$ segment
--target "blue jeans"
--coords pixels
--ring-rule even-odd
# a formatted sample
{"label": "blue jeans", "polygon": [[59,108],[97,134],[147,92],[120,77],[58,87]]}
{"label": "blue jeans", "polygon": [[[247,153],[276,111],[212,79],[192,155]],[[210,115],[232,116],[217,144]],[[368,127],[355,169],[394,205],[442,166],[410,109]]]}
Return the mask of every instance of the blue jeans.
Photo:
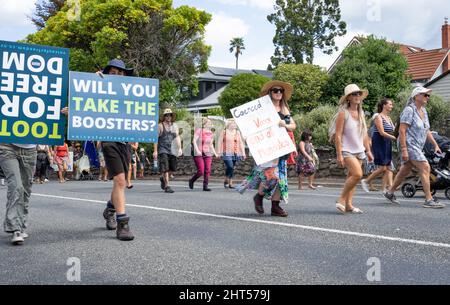
{"label": "blue jeans", "polygon": [[236,164],[236,160],[226,159],[224,160],[223,160],[226,167],[226,177],[231,179],[232,178],[234,177],[234,168]]}
{"label": "blue jeans", "polygon": [[25,149],[12,145],[1,144],[0,147],[0,166],[4,172],[7,185],[7,194],[6,215],[4,223],[4,232],[11,233],[17,231],[23,232],[27,227],[29,201],[31,194],[31,190],[35,168],[37,155],[36,149]]}

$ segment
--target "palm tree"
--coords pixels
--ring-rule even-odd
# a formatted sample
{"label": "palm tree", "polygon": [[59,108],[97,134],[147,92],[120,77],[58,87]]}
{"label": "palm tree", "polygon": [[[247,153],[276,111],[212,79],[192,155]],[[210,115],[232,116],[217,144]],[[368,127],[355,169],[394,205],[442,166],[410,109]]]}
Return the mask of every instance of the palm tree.
{"label": "palm tree", "polygon": [[242,53],[242,50],[245,50],[245,47],[243,38],[239,38],[239,37],[237,38],[233,38],[230,42],[230,52],[231,54],[234,50],[235,51],[236,63],[236,71],[238,68],[238,63],[239,55],[243,54]]}

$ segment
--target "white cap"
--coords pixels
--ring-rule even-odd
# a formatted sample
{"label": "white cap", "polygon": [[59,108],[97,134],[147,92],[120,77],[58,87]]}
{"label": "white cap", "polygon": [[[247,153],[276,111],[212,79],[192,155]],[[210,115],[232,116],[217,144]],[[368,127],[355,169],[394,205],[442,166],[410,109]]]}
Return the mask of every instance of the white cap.
{"label": "white cap", "polygon": [[416,87],[413,91],[411,95],[411,98],[413,98],[418,95],[420,94],[427,93],[425,94],[429,94],[433,91],[430,89],[428,89],[422,86],[418,86],[420,87]]}

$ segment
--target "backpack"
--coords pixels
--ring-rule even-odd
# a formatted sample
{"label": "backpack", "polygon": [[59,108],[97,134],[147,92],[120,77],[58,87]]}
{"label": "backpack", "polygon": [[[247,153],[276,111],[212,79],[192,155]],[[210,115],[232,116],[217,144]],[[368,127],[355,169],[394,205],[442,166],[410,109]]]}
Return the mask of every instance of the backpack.
{"label": "backpack", "polygon": [[[329,141],[331,144],[335,144],[336,125],[336,122],[338,117],[340,113],[340,110],[339,112],[335,114],[332,120],[328,131]],[[348,120],[349,116],[349,112],[346,110],[344,110],[345,116],[345,122]]]}

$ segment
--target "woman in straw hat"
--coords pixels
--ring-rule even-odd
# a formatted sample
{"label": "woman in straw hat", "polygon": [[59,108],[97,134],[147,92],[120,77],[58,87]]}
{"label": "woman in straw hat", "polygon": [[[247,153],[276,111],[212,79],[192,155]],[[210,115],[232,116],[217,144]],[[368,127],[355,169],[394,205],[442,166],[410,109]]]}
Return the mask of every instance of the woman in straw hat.
{"label": "woman in straw hat", "polygon": [[[258,191],[254,198],[255,211],[259,214],[264,214],[263,201],[264,198],[271,200],[272,204],[271,215],[279,217],[287,217],[288,215],[279,205],[281,201],[288,202],[287,160],[289,155],[277,159],[264,165],[256,166],[248,177],[243,182],[237,190],[242,194],[247,189],[257,189]],[[291,99],[293,89],[291,84],[279,81],[270,81],[263,86],[259,96],[264,96],[269,95],[280,117],[279,126],[287,129],[287,131],[295,131],[296,125],[290,114],[290,110],[287,103]]]}
{"label": "woman in straw hat", "polygon": [[245,152],[245,146],[240,132],[234,119],[228,119],[225,128],[221,134],[218,141],[218,154],[224,162],[226,169],[226,175],[224,183],[224,187],[232,189],[234,188],[232,180],[234,176],[234,170],[235,166],[238,161],[245,160],[246,157]]}
{"label": "woman in straw hat", "polygon": [[370,163],[374,160],[370,148],[365,117],[362,105],[363,101],[368,97],[368,90],[361,90],[356,84],[350,84],[345,89],[344,96],[341,97],[339,111],[336,121],[335,139],[335,143],[337,155],[337,161],[339,166],[344,167],[348,170],[348,175],[343,189],[341,195],[336,204],[338,211],[342,213],[362,214],[362,210],[358,208],[353,207],[353,196],[357,185],[363,177],[362,162],[366,157],[366,152]]}

